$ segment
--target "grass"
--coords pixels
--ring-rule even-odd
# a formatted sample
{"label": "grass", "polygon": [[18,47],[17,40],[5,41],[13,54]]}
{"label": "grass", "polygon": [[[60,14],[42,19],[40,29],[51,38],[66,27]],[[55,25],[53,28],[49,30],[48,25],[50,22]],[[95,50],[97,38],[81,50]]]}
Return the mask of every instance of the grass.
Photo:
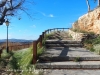
{"label": "grass", "polygon": [[100,44],[95,44],[97,45],[94,45],[95,52],[99,55],[100,55]]}
{"label": "grass", "polygon": [[[89,38],[91,39],[85,39],[84,44],[85,48],[86,48],[91,51],[94,52],[95,52],[100,55],[100,35],[98,36],[97,37],[93,39]],[[92,34],[94,33],[89,33]]]}
{"label": "grass", "polygon": [[76,29],[71,29],[72,31],[81,33],[90,34],[95,34],[95,33],[91,31],[91,32],[86,31],[82,30],[79,29],[81,28],[74,28]]}
{"label": "grass", "polygon": [[5,59],[5,58],[9,58],[11,55],[10,54],[5,51],[7,50],[3,50],[3,54],[2,52],[1,57]]}
{"label": "grass", "polygon": [[[7,69],[13,70],[13,72],[17,75],[18,74],[19,75],[20,72],[21,74],[22,75],[33,75],[34,74],[35,75],[35,73],[33,72],[35,68],[35,66],[30,63],[32,63],[33,53],[32,47],[29,48],[25,50],[14,51],[9,53],[6,52],[6,50],[3,50],[3,52],[1,56],[2,60],[1,58],[0,61],[1,63],[1,61],[5,62],[3,59],[5,59],[9,57],[9,62],[7,64]],[[39,46],[38,48],[38,52],[37,50],[38,56],[41,55],[44,50],[44,47],[40,48]],[[14,72],[15,69],[16,72]],[[37,72],[40,73],[40,72],[41,71]],[[9,75],[9,70],[8,73]],[[1,64],[2,66],[2,63]]]}
{"label": "grass", "polygon": [[77,57],[73,60],[76,62],[78,62],[80,59],[80,57]]}
{"label": "grass", "polygon": [[[95,52],[100,55],[100,35],[96,37],[97,38],[91,39],[93,38],[85,39],[83,43],[85,48],[93,52]],[[93,32],[89,32],[81,30],[79,29],[81,28],[76,28],[78,29],[70,29],[74,31],[74,32],[78,32],[91,35],[93,36],[97,35]]]}
{"label": "grass", "polygon": [[46,33],[45,40],[48,39],[49,39],[56,34],[54,33],[58,31],[52,31],[51,33],[47,34]]}

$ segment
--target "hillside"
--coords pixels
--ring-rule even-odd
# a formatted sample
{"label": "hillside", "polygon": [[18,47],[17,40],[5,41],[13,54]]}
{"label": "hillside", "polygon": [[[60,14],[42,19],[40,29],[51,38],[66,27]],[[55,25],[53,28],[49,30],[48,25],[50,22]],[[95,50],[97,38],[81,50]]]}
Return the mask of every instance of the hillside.
{"label": "hillside", "polygon": [[[12,42],[33,42],[33,40],[29,40],[21,39],[10,39],[7,41]],[[0,39],[0,42],[6,42],[6,39]]]}
{"label": "hillside", "polygon": [[75,22],[74,23],[72,26],[72,28],[78,30],[82,31],[93,32],[97,34],[100,34],[100,7],[97,8],[85,14],[78,18],[79,19]]}

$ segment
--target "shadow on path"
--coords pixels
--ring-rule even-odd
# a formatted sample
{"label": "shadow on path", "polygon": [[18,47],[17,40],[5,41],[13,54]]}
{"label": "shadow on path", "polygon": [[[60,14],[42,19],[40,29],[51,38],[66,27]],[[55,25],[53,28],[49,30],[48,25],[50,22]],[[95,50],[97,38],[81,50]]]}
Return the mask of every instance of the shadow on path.
{"label": "shadow on path", "polygon": [[69,47],[64,47],[62,50],[62,51],[59,56],[59,57],[62,56],[67,56],[69,49]]}

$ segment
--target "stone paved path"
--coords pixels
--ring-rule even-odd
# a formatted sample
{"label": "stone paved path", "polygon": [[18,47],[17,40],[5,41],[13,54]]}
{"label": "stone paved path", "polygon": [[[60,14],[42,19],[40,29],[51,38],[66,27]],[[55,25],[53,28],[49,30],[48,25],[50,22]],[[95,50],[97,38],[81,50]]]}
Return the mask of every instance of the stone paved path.
{"label": "stone paved path", "polygon": [[100,57],[100,55],[95,54],[94,52],[90,52],[90,51],[84,48],[76,47],[68,47],[70,48],[66,47],[67,48],[60,47],[62,48],[51,48],[47,49],[43,55],[48,56],[53,56],[51,57],[55,56],[62,57],[63,56],[76,57],[76,56],[79,57]]}
{"label": "stone paved path", "polygon": [[44,71],[44,75],[100,75],[100,70],[68,70],[64,69],[66,70],[46,70]]}
{"label": "stone paved path", "polygon": [[[44,75],[100,75],[100,68],[99,69],[90,69],[92,68],[88,69],[87,68],[85,69],[74,69],[76,68],[69,69],[65,69],[61,67],[62,68],[56,68],[50,69],[53,64],[53,67],[61,65],[60,66],[66,67],[64,66],[68,65],[72,65],[73,67],[73,64],[82,64],[84,67],[84,64],[86,68],[88,64],[89,65],[93,65],[91,66],[92,67],[96,65],[98,66],[96,67],[100,67],[100,60],[100,55],[95,54],[94,52],[90,52],[90,51],[84,48],[80,47],[54,47],[56,48],[52,47],[51,48],[47,48],[47,49],[43,55],[40,57],[45,57],[45,60],[47,56],[47,60],[49,56],[51,58],[53,57],[59,59],[57,58],[61,59],[59,58],[60,56],[62,60],[63,59],[67,57],[70,57],[70,59],[74,58],[73,57],[77,58],[75,57],[82,57],[82,60],[84,57],[84,60],[77,62],[70,60],[72,61],[68,60],[70,61],[61,62],[63,61],[58,62],[57,60],[57,62],[49,61],[43,63],[39,63],[40,65],[42,68],[44,66],[44,70]],[[61,40],[59,41],[66,40],[70,40],[74,41],[72,39],[66,38],[65,33],[63,32],[58,32],[60,33],[56,33],[55,37],[56,35],[57,39],[47,39],[50,41]],[[50,68],[46,69],[45,68],[46,67],[48,67],[50,64]],[[95,59],[99,60],[99,61],[96,61],[96,62],[93,60],[97,60]],[[48,65],[46,66],[45,67],[44,65]],[[41,64],[43,64],[42,66],[41,66]],[[96,64],[94,65],[92,64]]]}

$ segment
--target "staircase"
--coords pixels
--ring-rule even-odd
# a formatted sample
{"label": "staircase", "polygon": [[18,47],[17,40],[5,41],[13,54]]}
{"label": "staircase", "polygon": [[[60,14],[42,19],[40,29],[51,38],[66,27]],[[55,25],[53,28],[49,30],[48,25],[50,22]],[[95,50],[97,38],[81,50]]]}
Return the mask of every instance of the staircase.
{"label": "staircase", "polygon": [[[81,41],[69,39],[68,40],[66,39],[63,40],[63,38],[59,39],[52,39],[46,40],[45,44],[46,48],[46,51],[39,57],[39,61],[36,65],[36,68],[41,69],[90,69],[88,70],[93,69],[100,69],[100,55],[96,55],[95,53],[91,52],[88,50],[82,47]],[[59,35],[61,35],[60,33]],[[66,37],[65,35],[64,37]]]}
{"label": "staircase", "polygon": [[46,48],[59,47],[82,47],[81,41],[69,40],[46,40],[45,44]]}

